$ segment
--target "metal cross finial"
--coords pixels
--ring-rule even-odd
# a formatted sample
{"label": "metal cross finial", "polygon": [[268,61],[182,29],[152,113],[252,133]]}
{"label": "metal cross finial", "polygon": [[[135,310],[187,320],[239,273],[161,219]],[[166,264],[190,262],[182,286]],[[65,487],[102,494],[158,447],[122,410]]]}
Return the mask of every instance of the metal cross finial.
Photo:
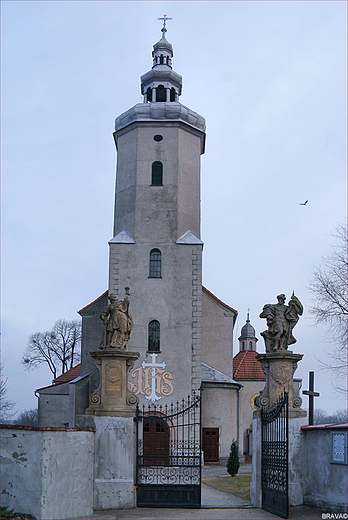
{"label": "metal cross finial", "polygon": [[163,39],[165,36],[165,34],[167,30],[166,28],[166,24],[167,20],[171,20],[174,18],[170,17],[168,17],[165,13],[163,17],[159,17],[158,20],[163,20],[163,26],[161,30],[163,34]]}

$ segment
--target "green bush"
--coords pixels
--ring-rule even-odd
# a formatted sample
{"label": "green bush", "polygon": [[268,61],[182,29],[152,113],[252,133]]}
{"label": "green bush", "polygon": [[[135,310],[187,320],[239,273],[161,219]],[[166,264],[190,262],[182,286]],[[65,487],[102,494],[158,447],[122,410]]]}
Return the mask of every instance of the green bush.
{"label": "green bush", "polygon": [[24,514],[16,512],[13,511],[15,510],[8,510],[8,506],[1,506],[1,519],[20,519],[27,520],[25,519],[32,520],[36,520],[34,519],[37,518],[30,514]]}
{"label": "green bush", "polygon": [[237,442],[233,439],[230,449],[230,453],[227,464],[227,472],[233,477],[238,474],[239,467],[240,465],[238,453],[238,447]]}

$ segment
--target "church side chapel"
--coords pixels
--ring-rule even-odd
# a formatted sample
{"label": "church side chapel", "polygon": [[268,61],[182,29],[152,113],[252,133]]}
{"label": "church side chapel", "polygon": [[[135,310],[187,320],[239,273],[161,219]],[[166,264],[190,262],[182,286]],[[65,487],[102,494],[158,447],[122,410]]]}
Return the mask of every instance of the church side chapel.
{"label": "church side chapel", "polygon": [[[39,426],[56,426],[85,427],[93,424],[93,416],[103,415],[127,417],[135,413],[136,406],[143,410],[143,418],[149,406],[158,408],[158,420],[154,426],[149,419],[142,422],[144,440],[170,442],[169,438],[163,441],[171,404],[183,402],[189,396],[202,394],[201,413],[202,449],[205,463],[227,463],[232,440],[237,440],[241,459],[251,453],[250,430],[255,398],[263,388],[265,379],[256,351],[257,339],[248,314],[239,339],[239,351],[233,358],[233,331],[237,316],[237,310],[220,300],[202,285],[202,259],[203,243],[200,236],[200,162],[205,150],[205,121],[203,117],[181,103],[182,77],[173,70],[173,47],[166,38],[166,22],[169,18],[165,15],[163,19],[162,36],[153,47],[151,69],[141,77],[141,93],[144,99],[116,118],[114,137],[117,155],[114,225],[114,235],[109,244],[109,289],[79,311],[82,321],[81,363],[55,380],[54,384],[39,390]],[[127,377],[127,391],[123,391],[123,377]]]}

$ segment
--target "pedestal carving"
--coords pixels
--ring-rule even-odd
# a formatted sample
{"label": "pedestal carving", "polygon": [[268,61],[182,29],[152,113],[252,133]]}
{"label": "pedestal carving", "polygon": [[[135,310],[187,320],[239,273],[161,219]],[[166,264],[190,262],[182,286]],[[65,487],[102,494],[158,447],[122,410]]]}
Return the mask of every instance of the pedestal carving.
{"label": "pedestal carving", "polygon": [[283,351],[270,352],[265,354],[258,354],[256,359],[260,361],[261,365],[266,377],[265,387],[256,400],[256,406],[260,407],[265,406],[272,406],[279,398],[284,391],[288,392],[289,398],[289,417],[295,417],[306,416],[306,412],[301,409],[302,400],[298,393],[294,388],[293,376],[297,367],[297,363],[302,359],[303,354],[296,354],[291,351],[285,350]]}
{"label": "pedestal carving", "polygon": [[93,352],[90,352],[100,372],[100,387],[92,393],[90,397],[90,405],[86,411],[86,415],[102,415],[126,417],[135,415],[136,407],[138,400],[136,395],[129,390],[128,386],[129,373],[135,362],[141,355],[137,352],[133,352],[122,350],[101,350]]}

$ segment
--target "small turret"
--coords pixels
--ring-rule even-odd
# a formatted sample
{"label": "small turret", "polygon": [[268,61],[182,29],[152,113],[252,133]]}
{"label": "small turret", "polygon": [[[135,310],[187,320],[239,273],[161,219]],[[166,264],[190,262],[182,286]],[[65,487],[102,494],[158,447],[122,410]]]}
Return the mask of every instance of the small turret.
{"label": "small turret", "polygon": [[249,311],[248,309],[246,323],[242,328],[240,337],[238,338],[239,342],[239,348],[240,352],[247,351],[256,351],[256,343],[258,340],[255,335],[255,331],[254,327],[250,323]]}

